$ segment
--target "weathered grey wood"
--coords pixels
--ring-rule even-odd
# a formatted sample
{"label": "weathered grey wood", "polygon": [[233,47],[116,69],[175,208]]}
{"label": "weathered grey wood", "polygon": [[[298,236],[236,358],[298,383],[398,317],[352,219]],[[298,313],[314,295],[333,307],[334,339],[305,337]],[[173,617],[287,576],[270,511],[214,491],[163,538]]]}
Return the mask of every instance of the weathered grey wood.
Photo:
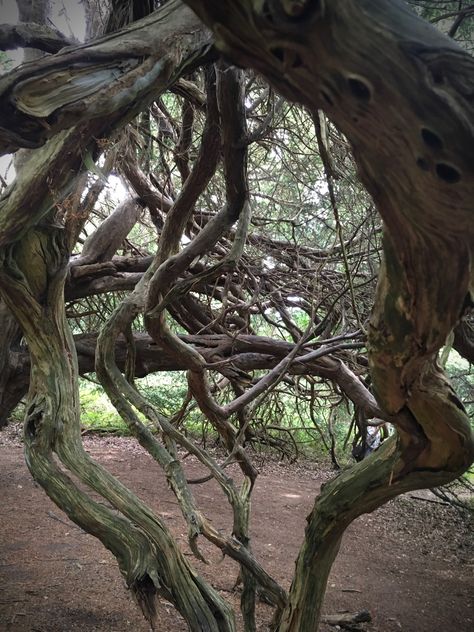
{"label": "weathered grey wood", "polygon": [[171,0],[160,10],[118,32],[105,36],[90,43],[68,48],[55,55],[20,67],[0,78],[0,98],[4,106],[0,129],[0,154],[12,152],[21,147],[32,148],[38,147],[58,132],[84,121],[111,115],[129,108],[135,108],[138,101],[158,95],[163,89],[163,78],[168,83],[180,64],[187,63],[191,68],[196,59],[206,52],[210,38],[193,13],[176,0]]}
{"label": "weathered grey wood", "polygon": [[21,47],[28,47],[41,50],[48,53],[55,53],[67,46],[71,45],[71,41],[66,38],[63,34],[56,30],[46,26],[33,23],[22,23],[17,25],[5,24],[0,24],[0,50],[9,50]]}
{"label": "weathered grey wood", "polygon": [[[100,151],[103,141],[128,122],[168,87],[179,73],[190,67],[205,54],[209,36],[199,25],[191,12],[172,1],[144,21],[89,45],[84,45],[21,67],[0,79],[0,97],[6,106],[0,129],[0,144],[6,152],[21,147],[40,147],[30,158],[13,183],[0,197],[0,246],[20,238],[30,227],[36,225],[52,210],[56,209],[72,189],[75,181]],[[53,114],[36,116],[21,111],[27,102],[42,104]],[[55,88],[62,83],[65,87],[64,91]],[[89,82],[88,71],[93,76]]]}
{"label": "weathered grey wood", "polygon": [[131,198],[127,198],[117,206],[114,210],[85,241],[82,248],[80,257],[75,258],[71,261],[70,265],[73,270],[79,271],[79,266],[83,266],[87,264],[93,264],[111,261],[116,252],[138,220],[142,212],[143,208],[139,203],[137,199]]}

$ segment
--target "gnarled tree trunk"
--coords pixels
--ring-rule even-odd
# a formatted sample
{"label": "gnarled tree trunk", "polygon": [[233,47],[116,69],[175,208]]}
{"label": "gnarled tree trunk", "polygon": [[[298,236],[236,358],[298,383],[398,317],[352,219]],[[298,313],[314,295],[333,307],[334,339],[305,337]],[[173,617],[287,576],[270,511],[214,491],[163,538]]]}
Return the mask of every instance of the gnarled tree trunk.
{"label": "gnarled tree trunk", "polygon": [[[0,290],[3,298],[21,325],[31,355],[31,377],[25,424],[25,453],[29,470],[51,498],[76,524],[97,537],[117,558],[122,574],[145,614],[152,623],[155,613],[155,596],[160,595],[174,604],[195,632],[232,632],[235,628],[233,613],[223,599],[197,575],[185,558],[165,525],[135,496],[116,479],[91,459],[82,446],[80,431],[80,408],[78,386],[78,368],[73,339],[66,321],[64,306],[64,282],[69,256],[62,229],[54,231],[32,230],[18,243],[3,250],[0,277]],[[94,500],[76,484],[74,477],[99,494],[111,507]]]}
{"label": "gnarled tree trunk", "polygon": [[21,337],[21,330],[16,320],[6,305],[4,301],[0,300],[0,335],[1,339],[0,350],[0,428],[6,425],[11,414],[26,391],[28,383],[28,377],[15,360],[20,360],[20,356],[18,347]]}
{"label": "gnarled tree trunk", "polygon": [[[258,69],[286,96],[316,111],[322,108],[351,142],[359,173],[385,221],[385,256],[369,331],[371,375],[382,414],[395,425],[399,433],[374,454],[326,485],[312,510],[280,631],[317,630],[328,574],[346,526],[360,514],[372,510],[403,491],[446,483],[462,473],[473,460],[473,439],[466,413],[436,361],[437,352],[468,306],[472,305],[472,275],[474,174],[472,97],[474,60],[410,12],[399,0],[223,0],[219,2],[186,0],[215,34],[217,46],[238,64]],[[89,459],[80,445],[76,359],[63,308],[63,281],[67,252],[51,211],[88,155],[96,151],[94,136],[106,136],[137,113],[182,71],[201,59],[210,40],[194,16],[176,0],[171,0],[159,12],[117,34],[27,66],[0,81],[9,116],[0,132],[1,150],[40,146],[49,139],[0,202],[1,287],[3,298],[23,329],[32,356],[32,376],[26,424],[26,452],[32,474],[72,519],[102,540],[115,554],[127,579],[149,616],[153,611],[152,597],[157,591],[175,603],[193,630],[234,630],[233,618],[226,604],[195,575],[158,519],[127,490]],[[56,455],[64,467],[108,500],[119,514],[91,500],[56,463]],[[61,91],[50,92],[49,85],[65,76],[65,70],[71,73]]]}
{"label": "gnarled tree trunk", "polygon": [[185,0],[214,32],[217,47],[240,65],[251,66],[266,76],[286,97],[304,104],[315,112],[322,108],[351,142],[361,177],[385,222],[385,262],[379,276],[378,290],[369,332],[371,374],[378,401],[399,432],[375,454],[325,486],[310,517],[280,631],[317,630],[327,578],[345,528],[359,514],[371,511],[402,491],[449,482],[463,472],[473,460],[474,445],[468,417],[437,363],[436,354],[468,305],[472,304],[471,264],[473,241],[474,162],[472,156],[474,121],[469,95],[473,93],[474,61],[456,45],[411,13],[403,2],[388,0],[361,1],[225,0],[220,2]]}

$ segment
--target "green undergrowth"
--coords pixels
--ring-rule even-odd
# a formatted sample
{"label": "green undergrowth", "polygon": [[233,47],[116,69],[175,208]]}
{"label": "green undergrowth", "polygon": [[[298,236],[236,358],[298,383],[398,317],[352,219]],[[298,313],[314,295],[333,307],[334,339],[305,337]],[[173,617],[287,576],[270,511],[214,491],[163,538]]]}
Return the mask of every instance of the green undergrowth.
{"label": "green undergrowth", "polygon": [[81,425],[84,430],[107,434],[109,433],[124,436],[130,435],[130,431],[125,423],[115,409],[101,387],[91,382],[85,380],[81,380],[80,385],[81,411]]}

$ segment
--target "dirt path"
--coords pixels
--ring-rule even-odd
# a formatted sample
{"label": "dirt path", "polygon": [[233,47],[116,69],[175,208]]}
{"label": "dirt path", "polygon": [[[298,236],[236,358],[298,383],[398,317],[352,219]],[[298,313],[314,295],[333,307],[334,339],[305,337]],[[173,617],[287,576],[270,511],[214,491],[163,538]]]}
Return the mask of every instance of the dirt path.
{"label": "dirt path", "polygon": [[[371,515],[361,518],[349,529],[330,579],[325,608],[328,613],[368,609],[374,621],[362,627],[369,632],[471,632],[474,628],[473,534],[467,523],[453,509],[403,497]],[[0,434],[0,485],[2,516],[0,531],[0,630],[20,632],[123,632],[127,631],[148,632],[122,581],[112,556],[92,537],[85,534],[68,520],[33,482],[24,464],[20,445],[4,440]],[[258,560],[288,589],[305,524],[305,519],[325,474],[302,466],[291,468],[271,464],[262,469],[253,497],[253,546]],[[167,487],[161,470],[132,439],[86,439],[86,445],[90,453],[159,513],[175,534],[187,553],[186,530],[174,497]],[[232,589],[237,572],[235,565],[203,541],[202,550],[213,563],[208,567],[195,563],[200,572],[237,606],[239,597]],[[230,515],[221,492],[210,481],[196,489],[198,499],[215,527],[230,530]],[[164,632],[184,632],[187,628],[170,605],[163,602],[160,608],[160,629]],[[259,630],[267,630],[272,612],[266,605],[259,605]],[[190,478],[204,474],[200,465],[187,458],[186,465]],[[321,625],[323,632],[336,629]]]}

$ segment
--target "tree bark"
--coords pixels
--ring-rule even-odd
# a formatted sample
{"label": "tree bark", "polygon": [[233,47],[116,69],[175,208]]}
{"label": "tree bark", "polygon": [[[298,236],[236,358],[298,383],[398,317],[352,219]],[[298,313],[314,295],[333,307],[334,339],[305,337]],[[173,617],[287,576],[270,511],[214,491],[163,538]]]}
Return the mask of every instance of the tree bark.
{"label": "tree bark", "polygon": [[[467,308],[473,303],[471,270],[473,242],[472,206],[474,183],[472,94],[474,61],[451,42],[408,11],[399,0],[224,0],[220,2],[187,0],[214,32],[218,47],[240,65],[251,66],[266,76],[283,94],[316,112],[322,108],[351,142],[360,175],[385,221],[384,260],[369,332],[371,374],[378,402],[367,403],[395,425],[399,433],[372,455],[325,486],[311,514],[280,631],[311,631],[317,628],[328,575],[346,526],[360,514],[371,511],[402,491],[448,483],[472,463],[474,448],[468,417],[436,361],[436,353]],[[20,68],[0,79],[0,91],[6,104],[0,139],[3,152],[44,144],[0,201],[1,287],[4,299],[22,327],[32,358],[32,379],[26,425],[26,449],[30,470],[51,496],[79,524],[98,537],[114,552],[128,581],[149,616],[153,611],[153,596],[158,590],[176,604],[194,630],[233,630],[233,618],[225,605],[193,572],[177,552],[160,522],[134,497],[86,456],[79,442],[77,371],[73,344],[64,321],[63,298],[65,251],[53,213],[88,155],[95,156],[96,142],[133,117],[182,71],[203,59],[210,40],[194,16],[176,0],[170,0],[160,11],[114,35]],[[91,500],[55,462],[53,452],[69,470],[108,500],[120,515]],[[156,299],[176,276],[165,264],[149,309],[160,311]],[[199,240],[177,260],[186,270],[188,255],[199,249]],[[341,378],[357,393],[359,388],[345,376]]]}
{"label": "tree bark", "polygon": [[21,336],[21,330],[16,320],[7,306],[4,301],[0,299],[0,330],[1,334],[0,357],[0,428],[6,425],[11,414],[21,398],[25,395],[28,388],[29,378],[29,371],[23,368],[21,358],[24,354],[20,354],[19,344]]}
{"label": "tree bark", "polygon": [[[0,282],[2,297],[20,324],[27,342],[31,358],[31,378],[25,425],[25,453],[28,466],[33,476],[51,498],[76,524],[97,537],[117,558],[121,571],[144,613],[152,624],[156,613],[155,597],[159,595],[172,602],[181,613],[192,631],[233,632],[235,627],[232,611],[219,595],[195,573],[181,552],[165,525],[136,497],[105,470],[94,462],[83,449],[80,433],[80,409],[77,377],[78,369],[73,340],[66,321],[64,306],[64,282],[69,258],[64,232],[58,229],[54,231],[33,230],[19,243],[3,249]],[[76,485],[71,474],[98,493],[112,508],[96,501]]]}
{"label": "tree bark", "polygon": [[469,266],[473,245],[472,202],[474,195],[474,162],[472,158],[473,117],[469,97],[473,89],[474,61],[456,45],[411,13],[402,2],[385,0],[315,2],[228,0],[220,2],[185,0],[214,32],[217,47],[240,65],[253,67],[267,77],[286,97],[304,104],[314,112],[322,108],[351,142],[360,176],[385,221],[385,261],[381,270],[369,333],[371,375],[378,401],[399,432],[377,452],[325,487],[311,514],[280,632],[317,631],[328,574],[345,528],[359,514],[371,511],[402,491],[448,482],[463,472],[473,460],[474,445],[468,417],[436,362],[436,353],[471,301],[472,283]]}
{"label": "tree bark", "polygon": [[23,23],[18,25],[0,24],[0,50],[7,50],[25,47],[36,49],[49,53],[55,53],[72,43],[58,31],[44,25],[39,25],[35,23]]}
{"label": "tree bark", "polygon": [[166,5],[151,15],[117,32],[85,44],[63,50],[57,54],[20,67],[0,78],[0,94],[4,106],[0,131],[0,154],[10,153],[21,147],[38,148],[60,131],[93,119],[123,118],[125,110],[133,112],[128,121],[163,91],[164,87],[179,76],[178,67],[192,69],[208,53],[210,37],[193,13],[176,0],[170,0]]}

